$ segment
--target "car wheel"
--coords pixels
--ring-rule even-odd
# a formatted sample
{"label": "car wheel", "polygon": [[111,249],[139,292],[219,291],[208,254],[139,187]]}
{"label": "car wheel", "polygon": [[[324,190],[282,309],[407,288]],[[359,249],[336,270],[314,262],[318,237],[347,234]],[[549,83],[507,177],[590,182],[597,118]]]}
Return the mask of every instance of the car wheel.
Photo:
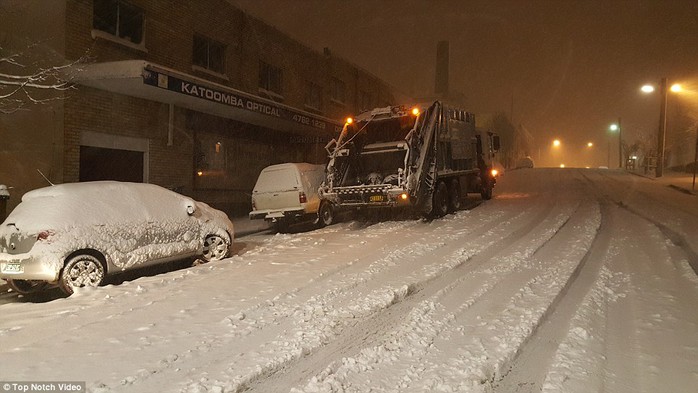
{"label": "car wheel", "polygon": [[458,180],[454,180],[450,183],[449,192],[449,212],[454,212],[461,208],[461,199],[460,186]]}
{"label": "car wheel", "polygon": [[35,280],[7,280],[8,285],[14,291],[20,294],[26,295],[35,293],[43,290],[48,286],[47,282],[43,281]]}
{"label": "car wheel", "polygon": [[206,262],[223,259],[228,256],[229,249],[229,245],[227,241],[222,237],[218,235],[208,235],[204,241],[203,253],[203,257]]}
{"label": "car wheel", "polygon": [[334,220],[334,214],[331,204],[327,202],[323,202],[320,206],[318,213],[318,227],[322,227],[327,226],[333,224]]}
{"label": "car wheel", "polygon": [[74,288],[89,287],[98,287],[102,282],[105,275],[105,268],[101,261],[93,255],[85,254],[80,254],[69,259],[66,263],[59,277],[59,286],[63,292],[69,295],[73,294]]}
{"label": "car wheel", "polygon": [[439,217],[443,216],[448,213],[449,198],[448,197],[448,190],[446,185],[443,181],[439,182],[435,191],[433,195],[433,200],[432,215],[435,217]]}

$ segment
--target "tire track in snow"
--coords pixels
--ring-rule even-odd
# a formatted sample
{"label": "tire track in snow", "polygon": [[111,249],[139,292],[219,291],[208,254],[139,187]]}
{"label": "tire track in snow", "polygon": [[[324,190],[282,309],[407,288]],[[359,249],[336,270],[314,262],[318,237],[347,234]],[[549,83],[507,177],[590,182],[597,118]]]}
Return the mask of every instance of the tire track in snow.
{"label": "tire track in snow", "polygon": [[[492,385],[492,391],[498,393],[516,393],[540,392],[550,364],[555,355],[559,344],[568,333],[569,324],[586,295],[594,284],[603,264],[604,255],[608,252],[612,232],[613,220],[609,212],[609,205],[601,202],[601,222],[590,247],[576,267],[562,289],[555,298],[542,316],[541,321],[510,363],[503,364],[499,372],[500,376]],[[553,255],[541,255],[542,259],[549,259]]]}
{"label": "tire track in snow", "polygon": [[[408,301],[414,306],[408,317],[408,323],[404,323],[390,333],[380,345],[365,348],[356,356],[343,360],[342,364],[313,378],[303,391],[364,391],[368,388],[360,383],[365,380],[373,381],[371,388],[390,391],[406,389],[410,391],[424,391],[437,388],[461,390],[464,386],[434,386],[423,380],[436,376],[448,363],[459,362],[466,365],[461,359],[444,360],[434,353],[439,346],[458,347],[466,343],[459,341],[450,342],[443,337],[456,335],[467,338],[473,333],[464,328],[464,321],[481,320],[473,315],[497,303],[501,303],[500,299],[519,298],[522,290],[537,282],[536,278],[529,279],[520,277],[521,272],[531,267],[525,262],[547,245],[550,240],[561,232],[571,230],[567,224],[570,216],[560,218],[544,238],[535,237],[534,245],[514,247],[515,251],[509,253],[515,258],[503,264],[501,260],[490,258],[475,271],[462,269],[429,284],[428,289]],[[387,376],[386,373],[395,368],[395,364],[405,364],[404,374]],[[486,359],[478,368],[492,369],[497,365]],[[460,383],[466,383],[470,375],[458,374],[453,378]],[[494,274],[487,274],[498,264],[503,270]],[[476,351],[466,357],[477,357],[484,354]],[[388,371],[381,368],[381,362],[387,363]],[[514,306],[501,304],[506,310]],[[437,356],[437,361],[430,360],[430,356]],[[407,351],[400,352],[400,347],[406,347]],[[404,345],[398,343],[405,341],[410,344]],[[380,385],[376,385],[376,380],[380,380]],[[472,259],[480,259],[479,255]]]}
{"label": "tire track in snow", "polygon": [[[695,274],[698,275],[698,252],[692,247],[691,242],[686,239],[684,235],[671,228],[666,224],[661,222],[657,219],[653,218],[633,207],[634,203],[628,204],[628,202],[624,202],[624,198],[614,198],[608,194],[604,194],[604,198],[616,204],[620,207],[655,225],[664,235],[669,240],[675,245],[683,250],[687,255],[689,264]],[[647,200],[652,202],[645,203],[645,205],[650,205],[670,211],[669,207],[664,207],[665,201],[657,198],[656,196],[641,190],[633,189],[634,197],[640,195]],[[601,174],[600,176],[613,182],[620,185],[624,192],[613,192],[617,195],[622,195],[626,193],[625,189],[626,185],[617,177]],[[671,208],[679,211],[684,215],[695,216],[695,211],[688,210],[683,206],[672,205]],[[583,176],[590,182],[594,182],[589,176]]]}
{"label": "tire track in snow", "polygon": [[[204,342],[198,343],[197,348],[192,348],[186,353],[181,353],[174,356],[174,362],[164,358],[159,367],[151,368],[151,374],[155,375],[168,369],[181,368],[189,369],[184,365],[188,362],[200,363],[198,356],[204,355],[216,359],[224,359],[228,357],[227,352],[219,356],[217,348],[226,347],[226,342],[234,342],[244,335],[248,342],[256,342],[273,343],[279,328],[269,331],[263,328],[280,324],[289,317],[295,317],[306,312],[303,307],[290,308],[277,299],[259,308],[260,315],[243,315],[239,316],[241,326],[250,320],[249,329],[243,330],[238,334],[228,334],[224,337],[216,336]],[[413,258],[423,256],[443,245],[441,244],[433,245],[428,248],[410,241],[406,237],[406,243],[412,243],[412,252],[407,252],[401,247],[399,253],[389,255],[371,264],[376,266],[386,265],[386,259]],[[323,297],[293,296],[289,299],[299,303],[307,302],[316,303],[328,302],[347,297],[347,291],[340,286],[338,291],[335,283]],[[464,218],[462,216],[449,219],[439,220],[431,222],[433,241],[443,236],[438,232],[443,226],[450,226],[458,220]],[[367,282],[376,274],[369,274],[364,278],[349,275],[345,279],[346,285],[350,288],[355,287],[357,282]],[[483,230],[491,226],[506,228],[507,224],[491,219],[475,227]],[[151,376],[145,375],[128,382],[129,391]],[[457,230],[451,237],[455,239],[470,236],[471,230]],[[517,213],[515,220],[526,218],[528,213],[524,212]],[[252,353],[254,348],[238,351],[243,353]],[[259,316],[273,314],[272,318],[267,320]],[[309,349],[305,348],[299,348],[299,356]],[[395,264],[392,269],[399,269],[402,265]],[[234,322],[235,316],[232,316],[230,323]],[[311,337],[302,337],[302,338],[310,341]],[[292,315],[283,312],[291,310]],[[322,309],[322,306],[318,306],[314,309]],[[275,302],[279,301],[278,308]],[[214,359],[213,363],[217,363]]]}
{"label": "tire track in snow", "polygon": [[673,245],[653,223],[618,206],[611,205],[609,210],[616,219],[609,251],[604,258],[601,273],[572,320],[570,332],[558,349],[554,365],[546,379],[543,392],[567,391],[642,392],[668,391],[677,392],[693,392],[698,375],[693,365],[698,357],[698,334],[696,329],[698,321],[692,304],[675,300],[690,293],[698,295],[695,278],[692,274],[687,277],[684,267],[676,262],[687,257],[681,249]]}
{"label": "tire track in snow", "polygon": [[[564,292],[547,314],[545,320],[514,360],[506,374],[492,386],[496,393],[555,391],[572,389],[565,384],[572,371],[551,362],[569,362],[584,371],[596,375],[598,379],[591,378],[585,383],[576,387],[580,391],[615,391],[619,380],[623,381],[621,391],[638,391],[638,371],[629,360],[642,358],[636,351],[638,340],[634,334],[636,327],[626,325],[638,319],[632,299],[625,301],[623,307],[615,304],[617,298],[628,291],[628,283],[606,268],[605,264],[618,259],[619,246],[612,244],[616,235],[622,233],[626,228],[620,226],[618,216],[621,211],[627,211],[657,227],[674,244],[681,242],[677,234],[661,224],[638,212],[603,191],[595,191],[602,206],[603,221],[592,247]],[[585,174],[580,172],[593,190],[599,190],[598,183]],[[575,342],[580,340],[588,343],[586,348],[575,348]],[[602,176],[618,184],[619,180],[608,176]],[[618,335],[619,330],[629,333]],[[648,194],[642,193],[646,197],[653,200]],[[651,241],[647,246],[653,248]],[[592,353],[600,356],[591,357]],[[587,365],[579,366],[580,362]]]}
{"label": "tire track in snow", "polygon": [[[438,298],[446,296],[455,288],[478,271],[485,272],[493,267],[484,265],[494,265],[502,263],[491,258],[512,246],[500,246],[514,244],[521,241],[538,227],[544,227],[545,236],[533,246],[529,244],[521,245],[516,249],[524,249],[523,253],[530,256],[547,243],[567,223],[570,213],[555,217],[552,211],[543,211],[534,220],[476,254],[463,259],[463,255],[467,255],[467,248],[459,250],[451,255],[452,260],[462,259],[452,268],[426,281],[415,284],[408,284],[411,290],[400,302],[378,312],[363,322],[355,324],[342,333],[342,338],[331,343],[305,358],[300,362],[290,365],[279,372],[277,376],[264,380],[253,386],[252,391],[268,392],[273,391],[284,391],[278,387],[296,385],[312,376],[312,372],[318,373],[312,380],[314,384],[340,384],[334,379],[342,366],[331,360],[349,356],[365,357],[385,355],[386,344],[375,345],[385,339],[389,332],[394,335],[394,325],[400,325],[401,320],[419,318],[433,309],[432,305]],[[491,291],[499,289],[506,291],[511,289],[499,287],[492,275],[482,273],[483,278],[490,276],[490,280],[478,286],[469,281],[468,289],[475,292],[467,303],[467,308],[475,304],[483,297],[489,297]],[[511,264],[505,268],[512,271],[517,268],[517,264]],[[548,220],[556,221],[556,225],[548,225]],[[524,254],[518,259],[527,259]],[[556,229],[548,230],[549,226]],[[312,386],[309,391],[314,391]]]}
{"label": "tire track in snow", "polygon": [[[253,382],[274,372],[287,364],[306,356],[313,350],[324,345],[328,339],[336,336],[343,326],[317,326],[309,331],[315,333],[309,336],[301,332],[309,330],[303,324],[313,323],[312,315],[308,320],[301,320],[301,325],[295,326],[289,322],[284,321],[273,329],[259,329],[255,337],[247,336],[248,342],[264,342],[261,348],[254,349],[256,344],[247,349],[238,348],[234,351],[246,356],[261,357],[268,360],[256,362],[265,365],[260,369],[245,371],[231,365],[223,367],[234,371],[239,376],[226,376],[230,371],[221,370],[223,385],[226,390],[238,391]],[[292,315],[296,320],[319,310],[320,324],[328,314],[343,324],[347,317],[359,319],[367,316],[379,309],[386,308],[399,301],[409,292],[409,288],[399,286],[375,290],[371,301],[375,303],[367,309],[362,306],[352,309],[351,305],[338,310],[333,306],[338,299],[357,300],[357,297],[347,296],[343,297],[335,296],[336,292],[306,300],[306,306],[297,308],[297,315]],[[206,358],[213,358],[214,368],[219,369],[228,363],[229,351],[224,351],[220,356],[210,352],[206,354]],[[436,249],[442,249],[443,243],[423,252],[408,254],[415,267],[422,267],[421,257]],[[193,384],[188,389],[192,391],[216,386],[214,381],[208,377],[215,373],[211,370],[206,370],[207,381]],[[458,216],[450,219],[434,221],[431,225],[436,227],[435,237],[444,237],[438,230],[443,226],[457,224]],[[291,329],[300,335],[289,341],[275,341],[277,334],[286,329]],[[514,225],[510,222],[496,222],[496,230],[507,232],[514,230],[522,225]],[[466,226],[466,230],[458,230],[451,234],[451,240],[472,236]],[[180,357],[178,361],[170,367],[189,369],[182,365],[187,363],[186,359]],[[530,214],[523,211],[516,215],[517,219],[530,219]],[[501,236],[492,236],[492,230],[483,233],[482,238],[501,238]],[[548,206],[540,208],[538,215],[547,216]],[[202,361],[193,353],[193,357],[187,357],[196,364]],[[394,267],[399,270],[405,267],[404,260]],[[216,347],[226,348],[225,342],[215,342]],[[416,251],[424,248],[419,245],[414,245]],[[217,364],[216,359],[224,360],[222,364]],[[539,223],[540,219],[534,217],[534,222]],[[525,230],[519,235],[524,237]],[[277,349],[282,349],[281,356]],[[294,351],[288,351],[289,346]],[[391,272],[388,276],[395,276]],[[418,274],[423,278],[425,274]],[[198,370],[194,374],[203,372]],[[218,353],[218,349],[212,351]]]}

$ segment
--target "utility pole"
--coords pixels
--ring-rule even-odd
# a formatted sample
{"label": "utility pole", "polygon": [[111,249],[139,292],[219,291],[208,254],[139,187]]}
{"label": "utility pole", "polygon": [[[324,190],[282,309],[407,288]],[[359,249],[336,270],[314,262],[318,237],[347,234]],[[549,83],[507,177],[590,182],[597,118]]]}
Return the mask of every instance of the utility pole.
{"label": "utility pole", "polygon": [[661,99],[660,114],[660,119],[658,137],[658,154],[656,168],[656,177],[663,177],[663,170],[665,150],[666,122],[667,98],[667,78],[662,78],[660,85],[660,95]]}
{"label": "utility pole", "polygon": [[622,143],[622,136],[621,138],[622,132],[621,119],[619,116],[618,120],[618,124],[619,148],[619,168],[623,170],[623,164]]}
{"label": "utility pole", "polygon": [[694,191],[696,190],[696,169],[698,166],[698,127],[696,127],[696,153],[693,157],[693,187],[690,188]]}

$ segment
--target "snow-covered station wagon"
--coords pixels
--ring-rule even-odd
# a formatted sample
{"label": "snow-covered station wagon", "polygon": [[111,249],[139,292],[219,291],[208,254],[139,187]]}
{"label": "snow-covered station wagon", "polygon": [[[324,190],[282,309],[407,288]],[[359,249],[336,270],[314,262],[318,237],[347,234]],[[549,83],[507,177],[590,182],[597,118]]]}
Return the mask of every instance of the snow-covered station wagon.
{"label": "snow-covered station wagon", "polygon": [[205,204],[152,184],[97,181],[50,186],[26,193],[19,204],[0,227],[0,275],[15,291],[25,294],[56,286],[67,294],[73,294],[74,288],[98,286],[110,274],[148,265],[190,257],[200,256],[205,261],[224,259],[230,251],[233,238],[233,224],[224,213]]}

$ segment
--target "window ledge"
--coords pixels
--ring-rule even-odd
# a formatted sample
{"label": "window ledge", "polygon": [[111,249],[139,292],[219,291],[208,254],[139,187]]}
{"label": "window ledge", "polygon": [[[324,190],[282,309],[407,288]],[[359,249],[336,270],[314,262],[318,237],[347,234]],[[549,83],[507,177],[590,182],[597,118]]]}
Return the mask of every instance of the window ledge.
{"label": "window ledge", "polygon": [[91,35],[93,39],[103,39],[107,41],[113,42],[127,47],[133,49],[146,53],[149,53],[145,45],[145,40],[138,44],[134,43],[130,41],[100,30],[92,29],[91,31]]}
{"label": "window ledge", "polygon": [[322,110],[316,107],[305,104],[304,107],[306,111],[320,115],[324,114],[323,113]]}
{"label": "window ledge", "polygon": [[265,89],[260,87],[258,90],[261,96],[269,98],[275,101],[280,102],[284,100],[284,96],[275,92]]}
{"label": "window ledge", "polygon": [[342,106],[346,106],[346,103],[342,101],[336,100],[338,99],[331,98],[330,101],[335,104],[338,105]]}
{"label": "window ledge", "polygon": [[196,72],[199,72],[207,74],[224,80],[229,81],[229,79],[227,75],[211,70],[201,66],[196,65],[192,65],[192,70]]}

